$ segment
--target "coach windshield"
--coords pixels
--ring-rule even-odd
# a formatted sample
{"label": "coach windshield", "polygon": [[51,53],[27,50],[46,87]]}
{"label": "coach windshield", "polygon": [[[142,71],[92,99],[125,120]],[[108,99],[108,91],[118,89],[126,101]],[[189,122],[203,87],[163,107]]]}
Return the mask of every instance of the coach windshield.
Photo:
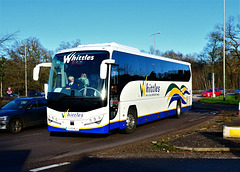
{"label": "coach windshield", "polygon": [[76,101],[78,99],[82,101],[92,99],[91,102],[94,98],[94,103],[93,104],[97,101],[102,101],[106,99],[106,86],[107,88],[106,80],[100,78],[100,68],[101,62],[105,59],[109,59],[109,53],[105,51],[90,51],[92,52],[84,51],[75,52],[71,52],[63,53],[55,55],[54,59],[53,59],[49,77],[48,94],[48,102],[60,100],[65,101],[72,100]]}

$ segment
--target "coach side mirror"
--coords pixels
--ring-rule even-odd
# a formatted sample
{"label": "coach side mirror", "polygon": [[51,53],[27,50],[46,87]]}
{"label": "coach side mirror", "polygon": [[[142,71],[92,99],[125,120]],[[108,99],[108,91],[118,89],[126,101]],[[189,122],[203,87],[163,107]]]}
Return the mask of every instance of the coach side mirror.
{"label": "coach side mirror", "polygon": [[43,63],[36,65],[36,66],[33,70],[33,78],[36,82],[39,78],[39,75],[40,67],[51,67],[51,63]]}
{"label": "coach side mirror", "polygon": [[100,66],[100,78],[102,79],[106,79],[107,75],[107,70],[108,64],[114,64],[115,62],[115,60],[111,59],[105,59],[107,60],[103,60]]}
{"label": "coach side mirror", "polygon": [[40,66],[39,68],[38,64],[35,68],[34,66],[33,73],[33,80],[38,81],[39,77]]}

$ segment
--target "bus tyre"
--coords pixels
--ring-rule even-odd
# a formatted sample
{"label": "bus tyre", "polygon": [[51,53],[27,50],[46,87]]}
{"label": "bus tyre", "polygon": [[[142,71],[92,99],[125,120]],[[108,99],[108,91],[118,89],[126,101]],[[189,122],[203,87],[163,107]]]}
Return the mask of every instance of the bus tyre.
{"label": "bus tyre", "polygon": [[136,128],[137,122],[137,120],[135,111],[131,110],[130,109],[127,116],[126,127],[124,130],[124,131],[126,134],[130,134],[134,132]]}
{"label": "bus tyre", "polygon": [[10,121],[8,129],[10,133],[15,134],[16,133],[20,133],[21,132],[23,128],[23,124],[21,120],[16,118]]}
{"label": "bus tyre", "polygon": [[181,101],[177,101],[176,112],[176,117],[179,118],[180,118],[181,112]]}

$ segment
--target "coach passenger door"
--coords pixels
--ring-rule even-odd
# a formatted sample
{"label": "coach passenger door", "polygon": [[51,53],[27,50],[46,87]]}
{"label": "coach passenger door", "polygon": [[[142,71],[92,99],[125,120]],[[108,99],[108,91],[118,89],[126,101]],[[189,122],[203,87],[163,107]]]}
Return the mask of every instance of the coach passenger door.
{"label": "coach passenger door", "polygon": [[[111,67],[112,67],[111,69],[111,73],[110,90],[110,120],[112,120],[116,117],[118,109],[119,96],[118,85],[119,84],[118,81],[118,76],[119,66],[117,65],[112,64]],[[115,119],[114,121],[116,121]]]}

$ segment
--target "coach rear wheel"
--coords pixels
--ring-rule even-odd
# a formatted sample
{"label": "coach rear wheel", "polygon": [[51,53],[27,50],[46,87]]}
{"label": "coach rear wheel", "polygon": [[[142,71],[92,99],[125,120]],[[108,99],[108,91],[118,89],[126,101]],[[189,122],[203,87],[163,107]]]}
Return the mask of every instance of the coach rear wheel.
{"label": "coach rear wheel", "polygon": [[177,102],[176,111],[176,117],[179,118],[181,114],[181,102],[179,101]]}

